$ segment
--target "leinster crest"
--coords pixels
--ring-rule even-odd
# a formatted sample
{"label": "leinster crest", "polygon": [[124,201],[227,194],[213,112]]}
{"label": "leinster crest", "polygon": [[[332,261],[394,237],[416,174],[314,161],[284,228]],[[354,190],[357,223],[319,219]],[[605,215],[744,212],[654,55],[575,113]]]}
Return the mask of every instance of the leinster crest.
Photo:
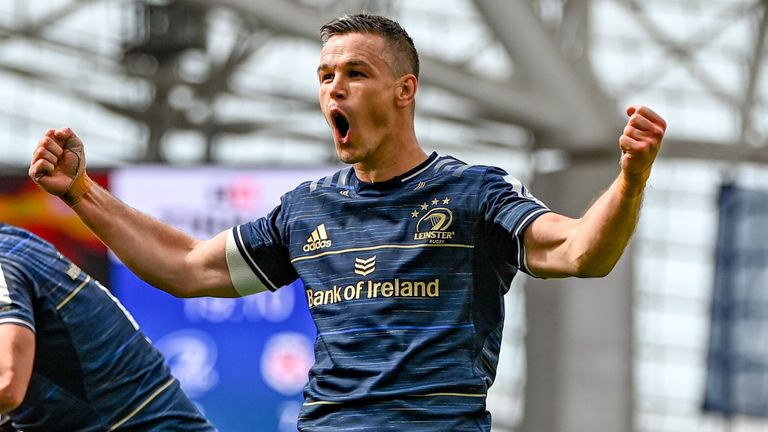
{"label": "leinster crest", "polygon": [[444,243],[445,241],[453,239],[454,231],[448,231],[453,223],[453,213],[448,207],[451,200],[448,196],[441,200],[436,198],[431,201],[422,203],[419,208],[411,212],[411,217],[417,220],[414,236],[414,240],[428,240],[429,243]]}

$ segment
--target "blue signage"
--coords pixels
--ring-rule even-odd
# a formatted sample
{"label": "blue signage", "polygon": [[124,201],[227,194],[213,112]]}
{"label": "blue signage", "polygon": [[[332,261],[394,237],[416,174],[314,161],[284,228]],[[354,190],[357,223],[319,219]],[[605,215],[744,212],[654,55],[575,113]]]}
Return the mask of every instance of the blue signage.
{"label": "blue signage", "polygon": [[[278,290],[234,299],[211,298],[177,299],[141,281],[112,255],[110,262],[110,280],[111,288],[153,343],[162,353],[187,394],[198,404],[201,410],[222,432],[295,432],[308,372],[314,360],[315,327],[310,316],[301,280]],[[326,171],[265,171],[254,173],[249,171],[203,168],[194,170],[162,167],[132,167],[113,171],[110,176],[110,188],[116,196],[131,205],[198,238],[210,238],[229,227],[266,215],[279,201],[280,195],[297,184],[296,178],[320,178]]]}
{"label": "blue signage", "polygon": [[296,421],[303,398],[303,388],[307,381],[307,373],[313,362],[314,325],[309,315],[300,280],[275,292],[267,292],[237,299],[204,298],[178,299],[147,285],[121,264],[113,261],[111,265],[111,279],[114,292],[140,325],[143,331],[164,355],[173,373],[180,381],[184,389],[211,421],[223,432],[273,431],[277,432],[296,431]]}

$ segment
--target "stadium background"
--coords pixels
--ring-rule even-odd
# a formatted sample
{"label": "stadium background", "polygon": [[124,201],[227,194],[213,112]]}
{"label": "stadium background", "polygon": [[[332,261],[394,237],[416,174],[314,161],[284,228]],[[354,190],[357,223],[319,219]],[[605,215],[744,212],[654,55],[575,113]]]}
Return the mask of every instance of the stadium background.
{"label": "stadium background", "polygon": [[[337,167],[331,139],[316,104],[317,30],[322,23],[341,13],[366,9],[399,19],[413,37],[423,58],[416,127],[422,146],[471,162],[500,165],[531,186],[534,192],[557,211],[577,216],[616,173],[623,106],[633,102],[651,106],[666,118],[670,126],[647,192],[638,232],[626,256],[610,277],[597,281],[537,281],[519,276],[506,300],[508,309],[500,372],[489,402],[496,431],[756,431],[768,428],[760,410],[747,415],[704,404],[710,343],[710,312],[722,263],[717,260],[720,187],[725,183],[756,191],[768,190],[768,124],[765,68],[766,0],[473,0],[426,1],[304,0],[248,1],[4,0],[0,8],[0,220],[29,227],[55,243],[115,290],[151,337],[162,348],[189,391],[224,432],[258,430],[292,430],[300,397],[300,369],[307,367],[306,342],[314,336],[297,286],[278,295],[234,300],[174,300],[141,284],[114,260],[62,204],[38,191],[24,176],[35,141],[47,127],[71,126],[86,140],[89,165],[99,180],[130,204],[198,235],[209,235],[233,223],[263,214],[276,203],[279,193]],[[765,317],[759,315],[749,329],[747,346],[760,351],[768,338]],[[757,248],[757,268],[765,268],[766,216],[748,233]],[[747,285],[767,289],[768,279],[758,271]],[[766,390],[765,367],[754,380]]]}

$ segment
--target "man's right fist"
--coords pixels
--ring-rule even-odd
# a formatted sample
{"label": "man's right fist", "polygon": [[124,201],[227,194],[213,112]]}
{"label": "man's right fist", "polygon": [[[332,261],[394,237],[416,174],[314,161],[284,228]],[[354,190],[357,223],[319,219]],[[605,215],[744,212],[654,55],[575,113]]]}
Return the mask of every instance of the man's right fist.
{"label": "man's right fist", "polygon": [[89,187],[90,182],[85,173],[86,163],[83,143],[71,129],[67,128],[60,129],[48,129],[38,143],[34,151],[28,172],[29,177],[47,192],[61,197],[70,205],[76,204]]}

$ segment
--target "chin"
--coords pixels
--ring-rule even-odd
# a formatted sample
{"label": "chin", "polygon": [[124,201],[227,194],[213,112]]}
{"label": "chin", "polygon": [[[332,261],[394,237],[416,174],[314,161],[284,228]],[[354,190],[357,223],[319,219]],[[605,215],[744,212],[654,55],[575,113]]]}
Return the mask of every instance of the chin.
{"label": "chin", "polygon": [[340,161],[347,164],[354,164],[360,161],[360,157],[352,152],[337,148],[336,153]]}
{"label": "chin", "polygon": [[360,161],[359,160],[359,159],[348,154],[344,153],[340,154],[337,155],[340,161],[346,164],[354,164]]}

